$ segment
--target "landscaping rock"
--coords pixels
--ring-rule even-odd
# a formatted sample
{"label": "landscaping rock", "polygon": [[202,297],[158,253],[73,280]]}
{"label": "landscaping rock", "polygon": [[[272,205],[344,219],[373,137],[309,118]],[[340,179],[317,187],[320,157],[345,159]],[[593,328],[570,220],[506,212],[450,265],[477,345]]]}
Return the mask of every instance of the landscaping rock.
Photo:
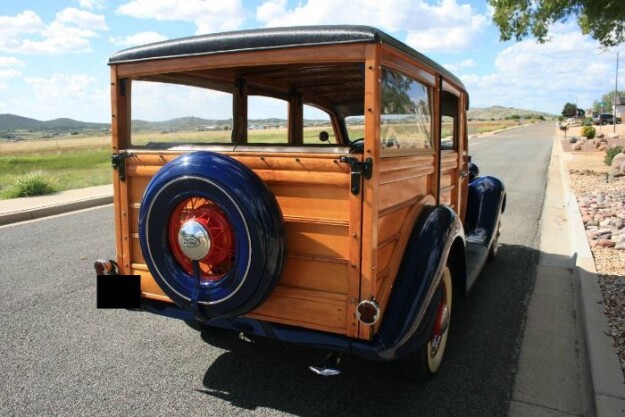
{"label": "landscaping rock", "polygon": [[625,153],[619,153],[615,155],[612,160],[611,167],[616,167],[620,168],[623,163],[625,163]]}
{"label": "landscaping rock", "polygon": [[597,245],[604,247],[615,247],[616,245],[616,243],[610,240],[606,239],[601,239],[597,241]]}
{"label": "landscaping rock", "polygon": [[621,250],[625,248],[625,194],[619,191],[615,192],[603,191],[589,191],[578,197],[578,203],[583,223],[585,227],[588,240],[591,247],[600,247],[613,248]]}

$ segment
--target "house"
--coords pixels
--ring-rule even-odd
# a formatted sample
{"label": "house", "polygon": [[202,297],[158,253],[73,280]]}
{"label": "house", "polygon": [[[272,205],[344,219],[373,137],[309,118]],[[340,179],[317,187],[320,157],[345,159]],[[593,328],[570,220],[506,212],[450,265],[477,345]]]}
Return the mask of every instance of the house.
{"label": "house", "polygon": [[612,105],[612,110],[614,111],[611,113],[617,117],[623,118],[623,116],[625,113],[625,97],[618,97],[616,101],[616,105]]}

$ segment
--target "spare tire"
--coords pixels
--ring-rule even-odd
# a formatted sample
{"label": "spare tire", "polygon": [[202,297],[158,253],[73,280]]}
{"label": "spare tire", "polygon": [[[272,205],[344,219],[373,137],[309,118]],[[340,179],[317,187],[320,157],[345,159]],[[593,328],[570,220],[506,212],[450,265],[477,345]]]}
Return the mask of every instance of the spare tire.
{"label": "spare tire", "polygon": [[141,247],[146,263],[156,282],[170,298],[180,306],[204,318],[219,316],[237,316],[252,310],[265,300],[275,286],[281,274],[284,254],[284,224],[282,214],[274,196],[261,179],[246,166],[227,156],[210,152],[197,152],[185,155],[170,162],[160,169],[147,186],[140,209],[139,222],[139,234]]}

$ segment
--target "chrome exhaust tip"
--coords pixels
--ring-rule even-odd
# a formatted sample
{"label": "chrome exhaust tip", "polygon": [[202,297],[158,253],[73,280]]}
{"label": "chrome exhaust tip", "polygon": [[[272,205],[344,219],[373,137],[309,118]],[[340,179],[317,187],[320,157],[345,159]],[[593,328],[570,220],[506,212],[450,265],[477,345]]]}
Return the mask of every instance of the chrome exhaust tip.
{"label": "chrome exhaust tip", "polygon": [[320,364],[314,365],[309,366],[309,370],[318,375],[324,377],[328,377],[340,375],[341,371],[339,367],[343,354],[342,352],[331,352]]}
{"label": "chrome exhaust tip", "polygon": [[356,309],[356,319],[363,324],[371,326],[375,324],[378,320],[380,316],[380,306],[374,298],[370,300],[364,300],[359,303]]}

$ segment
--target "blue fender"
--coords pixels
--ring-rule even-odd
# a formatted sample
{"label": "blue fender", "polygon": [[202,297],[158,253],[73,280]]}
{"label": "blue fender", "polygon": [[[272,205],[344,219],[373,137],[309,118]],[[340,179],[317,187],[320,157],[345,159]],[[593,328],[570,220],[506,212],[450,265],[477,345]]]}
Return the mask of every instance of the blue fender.
{"label": "blue fender", "polygon": [[478,177],[470,183],[468,189],[468,195],[467,208],[465,220],[465,226],[467,234],[467,239],[473,242],[485,242],[488,246],[491,242],[501,214],[505,209],[505,203],[506,195],[504,185],[499,179],[491,176]]}
{"label": "blue fender", "polygon": [[466,238],[467,278],[465,293],[472,286],[486,261],[492,245],[495,245],[501,214],[505,211],[506,195],[504,184],[499,179],[489,176],[484,176],[471,181],[468,188],[468,197],[465,221]]}

